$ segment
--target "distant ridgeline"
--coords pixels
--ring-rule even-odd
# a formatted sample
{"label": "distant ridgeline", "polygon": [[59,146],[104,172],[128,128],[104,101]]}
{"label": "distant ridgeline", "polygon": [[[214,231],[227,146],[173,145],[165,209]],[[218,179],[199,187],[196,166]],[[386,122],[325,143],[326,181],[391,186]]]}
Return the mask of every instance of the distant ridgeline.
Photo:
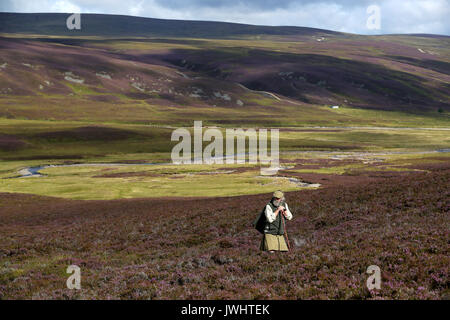
{"label": "distant ridgeline", "polygon": [[71,14],[57,13],[0,13],[0,33],[17,33],[51,35],[72,35],[76,36],[83,35],[110,36],[155,36],[178,37],[200,37],[207,38],[228,37],[248,35],[293,35],[338,34],[338,32],[311,28],[282,26],[261,26],[222,22],[200,21],[171,20],[137,17],[121,15],[91,14],[81,14],[81,30],[67,30],[66,21]]}

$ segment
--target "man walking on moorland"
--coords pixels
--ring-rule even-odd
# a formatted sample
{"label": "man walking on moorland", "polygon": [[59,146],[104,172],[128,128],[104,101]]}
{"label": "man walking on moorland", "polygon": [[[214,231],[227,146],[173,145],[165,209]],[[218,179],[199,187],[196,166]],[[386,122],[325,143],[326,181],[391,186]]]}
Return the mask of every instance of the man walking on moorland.
{"label": "man walking on moorland", "polygon": [[285,228],[285,220],[292,220],[292,215],[285,200],[283,192],[279,191],[274,192],[272,199],[266,206],[261,217],[261,223],[263,223],[264,229],[259,231],[263,231],[263,236],[260,247],[261,250],[270,252],[279,251],[289,251],[289,239],[286,244],[285,237],[287,234]]}

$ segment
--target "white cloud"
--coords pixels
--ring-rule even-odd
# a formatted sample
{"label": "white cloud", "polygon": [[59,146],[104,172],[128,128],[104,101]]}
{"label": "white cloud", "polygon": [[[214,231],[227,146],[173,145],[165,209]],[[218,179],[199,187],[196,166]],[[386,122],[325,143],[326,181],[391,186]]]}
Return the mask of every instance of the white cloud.
{"label": "white cloud", "polygon": [[63,0],[61,1],[57,1],[52,5],[50,10],[51,12],[68,13],[80,13],[82,12],[80,7],[76,5],[75,5],[69,1],[65,1]]}
{"label": "white cloud", "polygon": [[138,4],[134,5],[131,6],[129,10],[130,15],[137,16],[141,15],[142,14],[143,6],[143,2],[145,1],[140,1]]}

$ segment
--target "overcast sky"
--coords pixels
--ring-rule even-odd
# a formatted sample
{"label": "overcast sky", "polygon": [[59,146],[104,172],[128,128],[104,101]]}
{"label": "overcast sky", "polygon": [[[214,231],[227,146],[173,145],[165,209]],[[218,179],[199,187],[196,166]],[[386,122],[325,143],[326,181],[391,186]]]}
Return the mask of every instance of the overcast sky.
{"label": "overcast sky", "polygon": [[[33,0],[0,0],[0,12],[58,12],[71,13],[75,12],[88,13],[122,14],[156,18],[175,19],[221,21],[266,25],[283,25],[312,27],[352,33],[367,34],[394,33],[428,33],[450,35],[450,0],[306,0],[252,0],[248,1],[240,0]],[[377,5],[380,9],[380,29],[368,29],[367,21],[371,14],[367,12],[367,8],[372,5]]]}

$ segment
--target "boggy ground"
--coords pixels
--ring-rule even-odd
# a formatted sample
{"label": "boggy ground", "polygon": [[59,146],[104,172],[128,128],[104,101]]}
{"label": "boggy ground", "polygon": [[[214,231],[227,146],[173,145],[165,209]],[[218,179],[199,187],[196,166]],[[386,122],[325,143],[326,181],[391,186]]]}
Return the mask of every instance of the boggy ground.
{"label": "boggy ground", "polygon": [[[305,190],[286,193],[294,218],[287,226],[293,251],[287,254],[269,254],[258,251],[260,236],[250,224],[269,198],[270,194],[215,198],[188,198],[100,200],[81,201],[11,193],[0,193],[0,299],[274,299],[444,299],[449,297],[449,194],[450,166],[447,161],[428,165],[421,163],[422,172],[391,172],[387,175],[370,177],[366,175],[354,176],[353,183],[333,183],[316,190]],[[81,268],[82,291],[66,289],[66,267],[74,263]],[[382,281],[381,290],[371,292],[366,288],[367,268],[370,264],[381,267]]]}

